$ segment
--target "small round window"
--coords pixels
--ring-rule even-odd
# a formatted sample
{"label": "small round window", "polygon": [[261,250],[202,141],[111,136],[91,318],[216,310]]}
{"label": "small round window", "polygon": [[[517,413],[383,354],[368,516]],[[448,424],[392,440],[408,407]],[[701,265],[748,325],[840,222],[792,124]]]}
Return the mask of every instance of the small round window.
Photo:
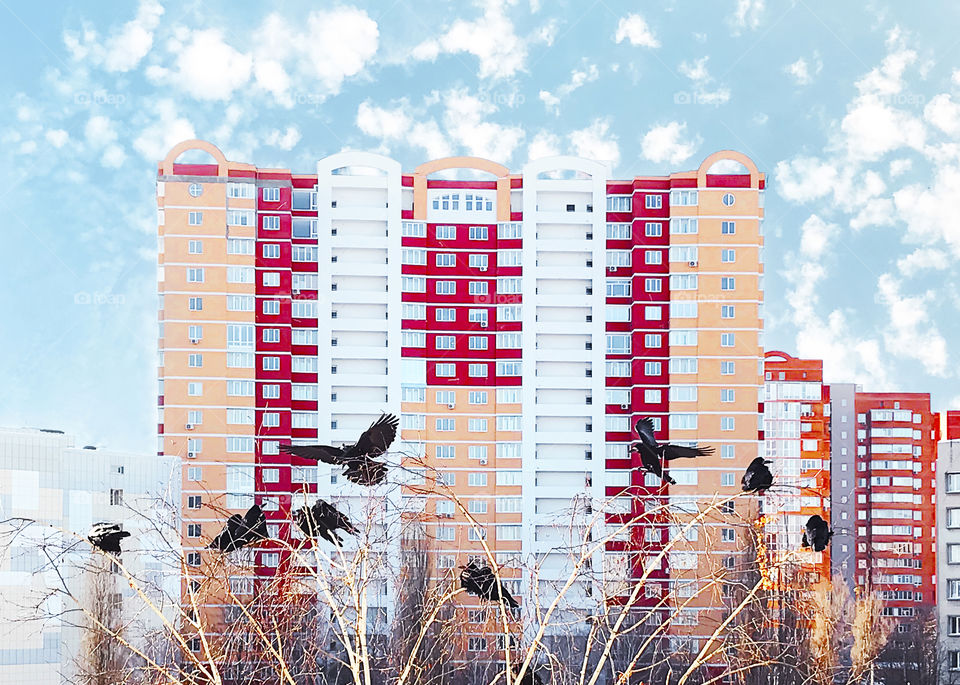
{"label": "small round window", "polygon": [[203,185],[196,183],[194,183],[189,186],[188,190],[189,194],[193,197],[198,197],[202,195],[203,191]]}
{"label": "small round window", "polygon": [[731,193],[726,193],[721,197],[722,204],[726,207],[730,207],[734,205],[735,201],[735,196]]}

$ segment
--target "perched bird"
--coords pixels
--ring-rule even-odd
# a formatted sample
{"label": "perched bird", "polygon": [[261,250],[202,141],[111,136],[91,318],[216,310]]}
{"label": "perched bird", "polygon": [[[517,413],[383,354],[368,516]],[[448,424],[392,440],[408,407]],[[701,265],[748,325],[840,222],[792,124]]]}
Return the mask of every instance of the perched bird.
{"label": "perched bird", "polygon": [[131,536],[129,532],[122,530],[121,524],[111,524],[103,522],[97,522],[92,528],[88,534],[88,540],[95,547],[100,550],[111,554],[117,555],[121,554],[120,543],[124,538]]}
{"label": "perched bird", "polygon": [[511,607],[519,607],[518,603],[497,578],[489,566],[485,565],[481,567],[477,561],[471,560],[467,565],[461,568],[460,579],[461,587],[471,594],[492,601],[502,601]]}
{"label": "perched bird", "polygon": [[828,524],[823,518],[818,515],[813,515],[807,521],[801,543],[802,547],[813,547],[814,551],[821,552],[826,548],[833,534],[828,528]]}
{"label": "perched bird", "polygon": [[343,540],[336,532],[337,528],[355,536],[359,532],[346,516],[332,505],[319,498],[312,507],[303,507],[294,513],[294,518],[298,526],[310,538],[319,536],[337,545],[342,545]]}
{"label": "perched bird", "polygon": [[228,519],[226,525],[218,535],[209,543],[208,548],[226,553],[231,552],[269,537],[265,515],[259,506],[255,504],[243,515],[233,514]]}
{"label": "perched bird", "polygon": [[630,450],[639,453],[643,469],[674,485],[675,481],[663,472],[662,464],[663,460],[671,460],[679,458],[693,458],[710,455],[715,451],[712,447],[687,447],[669,443],[659,444],[654,435],[654,428],[652,420],[648,418],[638,419],[634,427],[640,438],[640,442],[632,445]]}
{"label": "perched bird", "polygon": [[[525,671],[523,677],[518,681],[518,685],[545,685],[539,674],[547,670],[543,668],[538,668],[531,664]],[[514,670],[519,671],[519,666]]]}
{"label": "perched bird", "polygon": [[394,414],[382,414],[360,437],[355,444],[338,447],[323,445],[297,446],[293,445],[280,445],[280,451],[312,460],[345,467],[343,472],[347,479],[360,485],[373,486],[382,483],[387,473],[386,464],[376,461],[371,457],[378,457],[385,453],[396,437],[399,420]]}
{"label": "perched bird", "polygon": [[745,473],[742,478],[742,491],[747,492],[757,491],[761,494],[773,484],[773,475],[767,465],[774,463],[770,460],[766,460],[761,457],[756,457],[747,468]]}

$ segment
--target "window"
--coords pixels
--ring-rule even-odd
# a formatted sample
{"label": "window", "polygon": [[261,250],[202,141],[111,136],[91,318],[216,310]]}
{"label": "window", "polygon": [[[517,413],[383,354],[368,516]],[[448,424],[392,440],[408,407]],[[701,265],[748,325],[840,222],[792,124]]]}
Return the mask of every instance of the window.
{"label": "window", "polygon": [[735,445],[721,445],[721,459],[735,459]]}
{"label": "window", "polygon": [[698,305],[697,301],[681,300],[679,301],[674,301],[670,303],[670,314],[671,318],[697,318],[698,314]]}
{"label": "window", "polygon": [[252,199],[255,197],[255,187],[253,183],[232,182],[228,182],[227,187],[227,195],[229,198]]}
{"label": "window", "polygon": [[721,347],[735,347],[735,333],[721,333]]}
{"label": "window", "polygon": [[656,376],[661,375],[662,371],[662,363],[658,361],[644,361],[644,374],[648,376]]}
{"label": "window", "polygon": [[470,281],[468,288],[469,294],[475,296],[486,296],[488,293],[488,283],[484,281]]}
{"label": "window", "polygon": [[435,368],[435,375],[439,377],[454,377],[456,374],[455,364],[451,363],[436,363]]}
{"label": "window", "polygon": [[[662,391],[658,389],[644,389],[644,402],[650,404],[659,404],[662,400]],[[629,425],[628,428],[629,431]]]}
{"label": "window", "polygon": [[473,432],[486,432],[488,429],[488,420],[485,418],[470,418],[468,421],[468,431]]}
{"label": "window", "polygon": [[189,254],[203,254],[203,245],[202,241],[198,240],[190,240],[188,243],[188,250]]}
{"label": "window", "polygon": [[402,224],[402,237],[411,237],[426,238],[426,222],[403,221]]}
{"label": "window", "polygon": [[671,346],[696,346],[698,343],[698,331],[695,329],[674,329],[669,332],[668,337],[668,341]]}
{"label": "window", "polygon": [[735,390],[731,388],[721,388],[721,402],[730,403],[735,402]]}
{"label": "window", "polygon": [[515,471],[496,471],[496,484],[499,486],[517,486],[521,484],[521,472],[517,470]]}
{"label": "window", "polygon": [[188,382],[188,396],[202,396],[203,392],[203,386],[202,382]]}
{"label": "window", "polygon": [[275,356],[265,356],[263,358],[262,369],[265,371],[280,371],[280,358]]}
{"label": "window", "polygon": [[200,226],[202,223],[202,211],[192,211],[188,213],[188,224],[191,226]]}
{"label": "window", "polygon": [[721,305],[721,319],[733,319],[735,316],[735,305]]}
{"label": "window", "polygon": [[468,449],[468,459],[484,460],[487,459],[488,451],[487,446],[483,445],[471,445]]}
{"label": "window", "polygon": [[204,283],[204,268],[187,268],[187,282],[192,283]]}
{"label": "window", "polygon": [[454,459],[456,451],[455,445],[436,445],[436,459]]}
{"label": "window", "polygon": [[456,337],[452,335],[443,335],[435,337],[435,345],[437,349],[450,350],[455,349],[456,343]]}
{"label": "window", "polygon": [[607,267],[630,267],[632,264],[632,254],[630,250],[607,250],[606,255],[606,263]]}
{"label": "window", "polygon": [[662,291],[662,279],[658,278],[646,278],[644,288],[645,292],[652,293],[658,293]]}
{"label": "window", "polygon": [[438,225],[436,228],[436,238],[439,240],[456,240],[456,226],[446,225]]}
{"label": "window", "polygon": [[[201,562],[201,556],[199,552],[188,552],[186,556],[186,561],[187,565],[195,567],[200,566]],[[196,638],[196,649],[193,651],[199,651],[200,647],[199,642],[199,638]],[[193,649],[193,640],[191,643],[191,649]]]}
{"label": "window", "polygon": [[721,197],[721,201],[724,207],[732,207],[735,203],[735,196],[731,193],[726,193]]}
{"label": "window", "polygon": [[488,240],[488,226],[469,226],[469,240]]}
{"label": "window", "polygon": [[726,291],[731,291],[735,289],[735,277],[721,277],[721,290]]}
{"label": "window", "polygon": [[280,343],[280,329],[270,328],[266,328],[262,330],[262,342],[267,343]]}
{"label": "window", "polygon": [[606,334],[606,354],[631,354],[631,338],[630,334]]}
{"label": "window", "polygon": [[487,391],[470,391],[468,394],[468,403],[474,405],[484,405],[488,403],[488,395]]}
{"label": "window", "polygon": [[950,494],[955,494],[960,493],[960,473],[947,473],[945,477],[945,482],[946,492]]}
{"label": "window", "polygon": [[262,228],[265,230],[280,230],[280,216],[262,216]]}
{"label": "window", "polygon": [[198,183],[191,183],[188,188],[188,192],[190,196],[195,198],[201,196],[203,192],[203,186]]}
{"label": "window", "polygon": [[470,472],[468,475],[468,485],[474,487],[483,487],[487,486],[487,472]]}
{"label": "window", "polygon": [[644,320],[651,321],[658,321],[662,319],[662,307],[657,305],[644,305]]}
{"label": "window", "polygon": [[645,237],[661,237],[663,234],[663,230],[661,222],[645,222]]}
{"label": "window", "polygon": [[435,256],[435,263],[437,267],[454,267],[456,264],[456,255],[452,253],[437,253]]}
{"label": "window", "polygon": [[110,505],[115,506],[119,506],[123,504],[123,489],[110,489]]}
{"label": "window", "polygon": [[735,375],[735,362],[731,361],[721,361],[721,375]]}
{"label": "window", "polygon": [[265,272],[262,276],[262,282],[263,286],[268,287],[278,287],[280,284],[280,274],[277,272]]}
{"label": "window", "polygon": [[736,260],[736,253],[735,249],[721,249],[721,261],[724,263],[734,263]]}
{"label": "window", "polygon": [[468,652],[485,652],[487,649],[487,640],[483,637],[468,637]]}
{"label": "window", "polygon": [[486,336],[469,336],[468,341],[468,349],[473,350],[486,350],[488,347],[488,340]]}
{"label": "window", "polygon": [[734,221],[722,221],[721,224],[721,233],[724,235],[731,235],[735,234],[736,229]]}
{"label": "window", "polygon": [[670,194],[670,204],[677,206],[695,206],[698,202],[698,195],[697,190],[673,190]]}
{"label": "window", "polygon": [[227,254],[236,255],[253,255],[254,252],[255,240],[251,239],[237,238],[229,238],[227,242]]}
{"label": "window", "polygon": [[522,238],[522,223],[518,222],[512,222],[508,223],[498,223],[498,239],[507,239]]}
{"label": "window", "polygon": [[426,320],[426,305],[418,303],[403,303],[402,305],[401,318],[405,319],[420,320]]}
{"label": "window", "polygon": [[606,198],[606,211],[611,212],[628,212],[632,211],[632,195],[608,195]]}
{"label": "window", "polygon": [[263,258],[268,259],[276,259],[280,257],[280,244],[264,244],[262,247],[262,254]]}
{"label": "window", "polygon": [[227,295],[227,311],[241,311],[250,312],[254,311],[255,301],[255,297],[251,295]]}
{"label": "window", "polygon": [[662,209],[663,195],[647,195],[644,197],[645,207],[647,209]]}
{"label": "window", "polygon": [[723,431],[731,431],[735,430],[735,417],[727,416],[722,416],[720,430]]}
{"label": "window", "polygon": [[262,311],[264,315],[280,315],[280,305],[279,301],[275,300],[264,300],[262,303]]}
{"label": "window", "polygon": [[735,529],[731,528],[721,528],[721,541],[727,543],[731,543],[736,542],[736,536]]}
{"label": "window", "polygon": [[606,236],[608,240],[630,240],[632,237],[632,228],[630,223],[606,223]]}
{"label": "window", "polygon": [[202,311],[202,297],[189,297],[188,307],[190,311]]}
{"label": "window", "polygon": [[435,424],[437,432],[449,432],[455,430],[455,419],[451,418],[437,418]]}
{"label": "window", "polygon": [[255,213],[251,210],[227,210],[227,226],[253,226],[255,219]]}
{"label": "window", "polygon": [[407,292],[426,293],[426,279],[422,277],[403,276],[401,279],[401,288],[402,292]]}
{"label": "window", "polygon": [[470,363],[468,369],[468,375],[471,377],[487,377],[488,373],[488,365],[485,363]]}
{"label": "window", "polygon": [[670,220],[670,234],[679,235],[698,234],[698,220],[694,218],[674,218]]}
{"label": "window", "polygon": [[670,276],[670,289],[675,291],[690,290],[698,290],[698,274],[675,274]]}

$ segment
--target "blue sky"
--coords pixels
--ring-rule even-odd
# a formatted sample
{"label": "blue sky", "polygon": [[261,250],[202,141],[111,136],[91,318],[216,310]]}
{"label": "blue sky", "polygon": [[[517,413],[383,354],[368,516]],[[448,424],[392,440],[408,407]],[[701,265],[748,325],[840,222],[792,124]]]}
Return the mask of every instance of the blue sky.
{"label": "blue sky", "polygon": [[0,96],[0,275],[0,425],[56,426],[77,433],[82,441],[147,452],[155,451],[155,163],[176,141],[193,136],[211,140],[236,160],[309,172],[317,158],[347,148],[383,151],[410,168],[427,159],[455,153],[485,156],[518,169],[527,159],[564,152],[608,161],[623,176],[693,169],[714,149],[733,148],[750,155],[767,174],[766,347],[824,359],[829,380],[863,382],[867,389],[933,391],[935,408],[960,407],[957,377],[959,224],[950,210],[960,203],[960,4],[931,1],[922,13],[908,3],[745,0],[637,2],[532,0],[457,2],[105,2],[65,4],[0,2]]}

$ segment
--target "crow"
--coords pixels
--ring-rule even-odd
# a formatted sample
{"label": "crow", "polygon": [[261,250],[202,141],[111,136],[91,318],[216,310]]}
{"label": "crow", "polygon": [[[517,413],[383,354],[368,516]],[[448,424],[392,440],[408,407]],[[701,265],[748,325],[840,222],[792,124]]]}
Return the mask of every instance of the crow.
{"label": "crow", "polygon": [[130,536],[129,532],[122,530],[121,524],[111,524],[103,522],[97,522],[92,528],[88,534],[88,539],[91,544],[98,549],[104,552],[116,555],[121,555],[120,543],[123,539]]}
{"label": "crow", "polygon": [[370,457],[378,457],[385,453],[395,439],[400,420],[393,414],[382,414],[360,437],[355,444],[338,447],[323,445],[297,446],[291,445],[281,445],[280,450],[285,453],[292,454],[311,460],[345,467],[343,472],[347,479],[359,485],[372,486],[382,483],[387,474],[386,464],[374,460]]}
{"label": "crow", "polygon": [[[517,680],[518,685],[544,685],[544,681],[538,674],[547,670],[543,668],[536,668],[532,663],[526,670],[522,678],[518,682]],[[519,672],[519,667],[515,667],[515,671]]]}
{"label": "crow", "polygon": [[465,567],[461,566],[460,580],[462,588],[470,594],[492,601],[502,601],[511,607],[519,607],[518,603],[510,594],[500,581],[499,583],[495,575],[489,566],[485,565],[481,567],[477,561],[472,560]]}
{"label": "crow", "polygon": [[269,537],[265,515],[259,506],[255,504],[243,515],[233,514],[228,519],[226,525],[207,547],[225,553],[234,551],[250,544],[258,542]]}
{"label": "crow", "polygon": [[343,545],[343,540],[337,533],[337,528],[355,536],[359,532],[346,516],[332,505],[319,498],[312,507],[303,507],[293,514],[298,527],[310,538],[319,536],[337,545]]}
{"label": "crow", "polygon": [[640,438],[640,442],[631,445],[631,451],[637,452],[640,456],[642,465],[645,470],[657,476],[667,483],[675,484],[675,481],[663,472],[662,462],[680,458],[693,458],[711,455],[715,450],[711,447],[686,447],[669,443],[659,444],[655,438],[653,422],[648,418],[638,419],[634,427]]}
{"label": "crow", "polygon": [[801,544],[803,548],[813,547],[814,551],[821,552],[825,550],[833,534],[828,528],[827,522],[818,515],[813,515],[808,520],[805,526],[805,531],[803,534]]}
{"label": "crow", "polygon": [[747,468],[742,478],[742,491],[747,492],[757,491],[762,495],[773,483],[773,475],[767,465],[774,463],[770,460],[766,460],[761,457],[756,457]]}

